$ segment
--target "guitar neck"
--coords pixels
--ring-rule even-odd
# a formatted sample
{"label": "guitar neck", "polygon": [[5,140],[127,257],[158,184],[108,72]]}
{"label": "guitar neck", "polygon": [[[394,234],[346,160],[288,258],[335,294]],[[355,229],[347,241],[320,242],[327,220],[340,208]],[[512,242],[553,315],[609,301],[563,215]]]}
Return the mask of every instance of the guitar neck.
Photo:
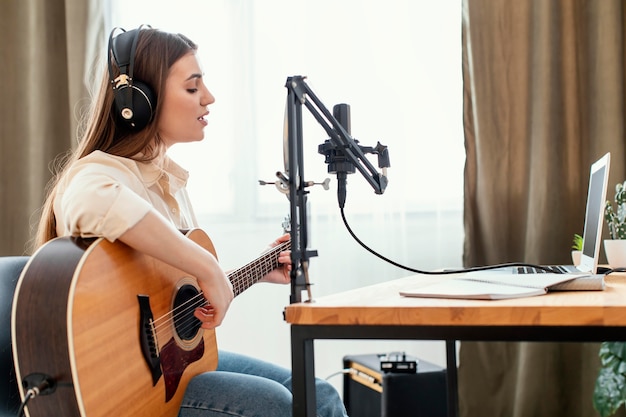
{"label": "guitar neck", "polygon": [[260,257],[241,267],[229,273],[228,277],[233,286],[233,291],[235,296],[240,294],[252,285],[257,282],[265,275],[279,266],[278,259],[280,252],[290,249],[290,241],[279,244],[263,253]]}

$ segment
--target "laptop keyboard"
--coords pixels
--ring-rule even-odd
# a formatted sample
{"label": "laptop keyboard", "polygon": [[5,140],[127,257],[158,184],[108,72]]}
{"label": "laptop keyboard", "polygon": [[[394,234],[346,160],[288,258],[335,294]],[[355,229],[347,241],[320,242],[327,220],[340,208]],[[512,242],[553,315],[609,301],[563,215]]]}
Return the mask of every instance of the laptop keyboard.
{"label": "laptop keyboard", "polygon": [[548,273],[552,273],[563,274],[569,272],[562,266],[545,266],[546,269],[549,269],[549,271],[543,269],[527,266],[523,267],[517,267],[517,274],[527,274]]}

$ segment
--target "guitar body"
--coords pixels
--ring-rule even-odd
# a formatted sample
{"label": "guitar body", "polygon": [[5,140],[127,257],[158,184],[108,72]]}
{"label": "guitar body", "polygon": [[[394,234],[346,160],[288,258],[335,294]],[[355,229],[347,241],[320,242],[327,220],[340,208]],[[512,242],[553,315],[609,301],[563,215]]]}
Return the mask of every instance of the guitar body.
{"label": "guitar body", "polygon": [[[57,238],[42,246],[26,266],[18,283],[13,303],[12,326],[13,349],[17,380],[22,381],[31,374],[44,374],[56,381],[56,389],[53,393],[36,397],[28,403],[27,412],[30,417],[72,417],[149,416],[176,417],[189,379],[200,373],[213,370],[217,367],[217,349],[215,332],[201,329],[193,314],[194,307],[181,310],[193,298],[199,298],[196,280],[181,271],[142,254],[119,242],[112,243],[101,238],[89,243],[75,238]],[[215,250],[208,236],[199,229],[189,232],[188,237],[214,254]],[[20,387],[21,395],[25,399],[25,388]]]}

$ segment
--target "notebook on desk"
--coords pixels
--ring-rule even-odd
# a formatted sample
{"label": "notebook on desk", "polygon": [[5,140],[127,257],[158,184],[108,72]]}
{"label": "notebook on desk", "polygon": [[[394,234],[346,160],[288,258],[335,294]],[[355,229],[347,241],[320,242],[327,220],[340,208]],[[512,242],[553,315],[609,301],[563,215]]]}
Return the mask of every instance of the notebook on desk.
{"label": "notebook on desk", "polygon": [[[606,199],[607,188],[610,164],[610,152],[602,157],[591,165],[583,233],[583,248],[580,261],[578,265],[546,265],[554,273],[569,273],[573,274],[580,273],[585,275],[598,273],[599,256],[602,238],[602,230],[604,207]],[[546,271],[541,269],[526,267],[506,267],[492,270],[498,273],[508,272],[515,274],[526,274],[545,273]]]}
{"label": "notebook on desk", "polygon": [[483,271],[473,274],[465,273],[455,274],[439,282],[423,286],[416,285],[400,290],[400,295],[407,297],[434,298],[495,300],[536,296],[545,294],[573,281],[588,279],[592,282],[599,283],[604,287],[604,276],[599,276],[580,273],[570,274],[566,273],[558,274],[549,273],[539,274],[517,275],[509,273],[487,273]]}

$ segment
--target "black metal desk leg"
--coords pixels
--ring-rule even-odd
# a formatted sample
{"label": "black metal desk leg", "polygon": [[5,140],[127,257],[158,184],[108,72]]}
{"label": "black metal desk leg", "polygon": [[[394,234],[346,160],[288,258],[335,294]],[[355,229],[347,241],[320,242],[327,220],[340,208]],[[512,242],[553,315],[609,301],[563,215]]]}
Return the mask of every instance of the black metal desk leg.
{"label": "black metal desk leg", "polygon": [[291,325],[292,368],[293,411],[293,417],[314,417],[316,414],[315,371],[314,362],[314,340],[305,336],[305,330],[296,325]]}
{"label": "black metal desk leg", "polygon": [[456,417],[459,415],[458,400],[458,386],[457,373],[456,350],[456,340],[446,340],[446,347],[447,369],[446,371],[447,391],[448,417]]}

